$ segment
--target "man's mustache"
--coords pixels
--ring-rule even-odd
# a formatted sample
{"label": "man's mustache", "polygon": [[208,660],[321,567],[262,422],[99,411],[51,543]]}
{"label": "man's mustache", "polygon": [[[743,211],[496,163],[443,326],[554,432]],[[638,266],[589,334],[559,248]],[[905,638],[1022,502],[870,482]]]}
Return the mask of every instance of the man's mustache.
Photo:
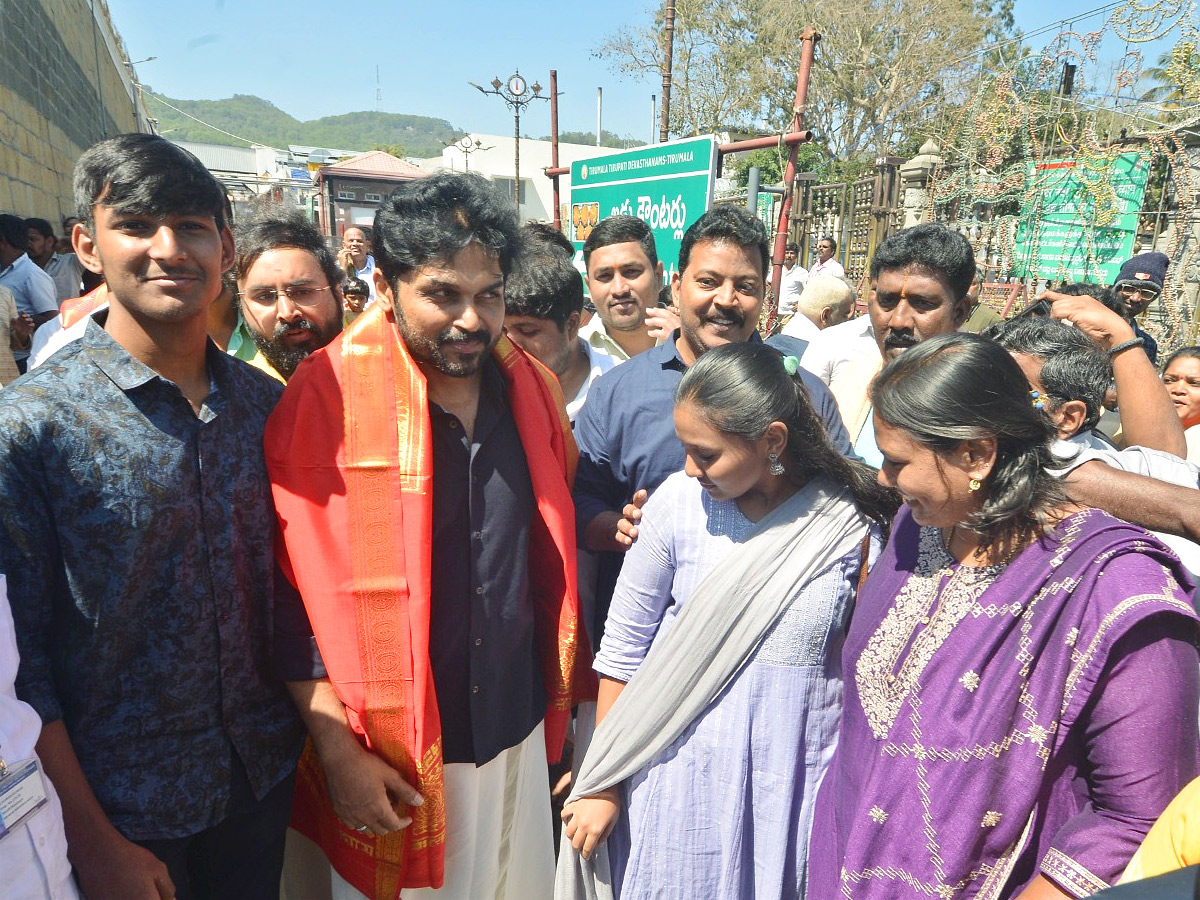
{"label": "man's mustache", "polygon": [[295,322],[278,322],[273,332],[273,338],[277,340],[287,334],[302,331],[314,332],[315,328],[312,322],[307,319],[301,319]]}
{"label": "man's mustache", "polygon": [[916,345],[918,342],[917,338],[911,332],[889,332],[884,341],[884,346],[888,348],[907,348]]}

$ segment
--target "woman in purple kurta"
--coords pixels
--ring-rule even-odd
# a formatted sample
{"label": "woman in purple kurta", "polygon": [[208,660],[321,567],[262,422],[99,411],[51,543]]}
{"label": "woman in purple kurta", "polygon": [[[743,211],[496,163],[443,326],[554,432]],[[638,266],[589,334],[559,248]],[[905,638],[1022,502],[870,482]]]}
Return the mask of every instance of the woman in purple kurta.
{"label": "woman in purple kurta", "polygon": [[1157,815],[1197,771],[1197,704],[1200,688],[1191,580],[1172,553],[1147,533],[1097,510],[1074,507],[1041,474],[1048,459],[1043,429],[1023,393],[1029,389],[1007,355],[973,335],[955,335],[927,340],[884,368],[873,389],[877,441],[886,458],[881,480],[898,488],[907,501],[896,518],[890,543],[864,585],[844,651],[845,703],[838,748],[819,795],[810,852],[810,899],[983,898],[1086,896],[1115,881]]}

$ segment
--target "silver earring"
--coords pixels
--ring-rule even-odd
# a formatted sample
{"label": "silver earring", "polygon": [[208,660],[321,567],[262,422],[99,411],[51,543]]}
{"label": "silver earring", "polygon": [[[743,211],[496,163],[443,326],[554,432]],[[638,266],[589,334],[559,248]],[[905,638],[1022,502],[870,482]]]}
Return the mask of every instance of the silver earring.
{"label": "silver earring", "polygon": [[785,474],[785,469],[779,459],[778,455],[774,453],[770,453],[768,457],[770,464],[769,470],[772,475],[779,476]]}

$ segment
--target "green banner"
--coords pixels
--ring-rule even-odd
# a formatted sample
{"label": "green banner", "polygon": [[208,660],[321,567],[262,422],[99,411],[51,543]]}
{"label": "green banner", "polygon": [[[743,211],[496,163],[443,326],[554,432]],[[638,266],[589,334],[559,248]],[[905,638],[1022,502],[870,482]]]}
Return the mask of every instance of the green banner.
{"label": "green banner", "polygon": [[1109,285],[1116,279],[1122,263],[1132,255],[1149,169],[1141,154],[1130,152],[1108,160],[1080,159],[1049,160],[1030,167],[1030,188],[1021,213],[1014,248],[1014,272],[1020,277],[1031,276],[1053,280],[1080,281]]}
{"label": "green banner", "polygon": [[576,266],[583,270],[582,247],[592,229],[603,219],[616,214],[635,215],[647,223],[654,234],[657,253],[668,279],[676,271],[681,240],[686,229],[711,207],[717,155],[715,137],[707,136],[653,145],[578,161],[571,166],[570,236],[576,247]]}

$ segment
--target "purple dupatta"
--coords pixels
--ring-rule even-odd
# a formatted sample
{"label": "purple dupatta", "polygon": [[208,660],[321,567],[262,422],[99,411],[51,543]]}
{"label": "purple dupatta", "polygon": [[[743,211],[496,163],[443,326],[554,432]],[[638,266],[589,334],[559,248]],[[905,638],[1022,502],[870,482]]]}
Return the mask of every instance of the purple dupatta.
{"label": "purple dupatta", "polygon": [[1067,738],[1091,698],[1116,642],[1146,618],[1165,612],[1197,621],[1189,598],[1193,584],[1174,556],[1146,532],[1092,509],[1068,517],[1048,536],[1021,551],[1006,567],[981,569],[959,566],[947,553],[939,530],[917,526],[906,506],[896,518],[891,540],[863,587],[844,651],[845,703],[839,745],[819,796],[810,854],[809,900],[878,900],[901,897],[994,898],[1011,896],[1043,867],[1061,866],[1054,880],[1082,888],[1104,880],[1050,847],[1050,841],[1075,811],[1062,808],[1062,792],[1049,783],[1078,772],[1079,760],[1063,761],[1079,748]]}

